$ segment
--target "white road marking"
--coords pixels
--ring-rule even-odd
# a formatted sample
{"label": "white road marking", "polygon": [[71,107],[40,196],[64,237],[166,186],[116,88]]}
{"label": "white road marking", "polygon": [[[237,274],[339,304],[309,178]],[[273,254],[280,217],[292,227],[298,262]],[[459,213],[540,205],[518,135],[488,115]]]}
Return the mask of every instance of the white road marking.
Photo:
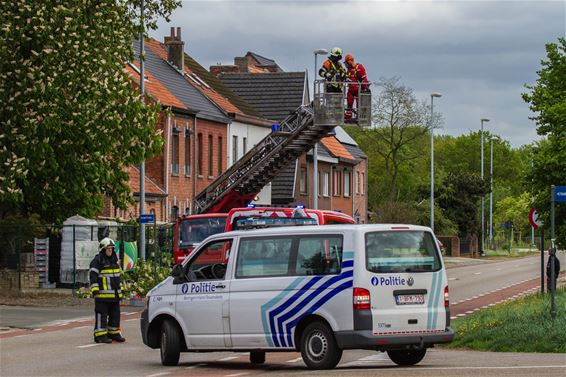
{"label": "white road marking", "polygon": [[474,275],[478,275],[482,274],[482,272],[475,272]]}
{"label": "white road marking", "polygon": [[102,344],[103,343],[93,343],[95,344],[91,344],[79,346],[75,347],[77,348],[88,348],[98,346]]}
{"label": "white road marking", "polygon": [[161,372],[159,373],[152,374],[150,375],[145,376],[147,377],[155,377],[159,376],[168,375],[172,373],[170,372]]}
{"label": "white road marking", "polygon": [[127,316],[129,315],[133,315],[137,313],[138,312],[123,312],[122,314]]}
{"label": "white road marking", "polygon": [[33,331],[39,331],[43,329],[41,328],[35,328],[37,329],[33,329]]}
{"label": "white road marking", "polygon": [[497,268],[496,271],[502,271],[502,268]]}
{"label": "white road marking", "polygon": [[76,329],[74,330],[88,328],[91,326],[81,326],[73,328],[74,329]]}
{"label": "white road marking", "polygon": [[244,372],[240,373],[237,373],[225,375],[225,377],[234,377],[241,376],[249,374],[248,372]]}
{"label": "white road marking", "polygon": [[139,319],[135,318],[130,319],[124,320],[124,322],[135,321],[139,321]]}
{"label": "white road marking", "polygon": [[[562,368],[566,369],[566,365],[534,365],[530,366],[481,366],[459,367],[432,367],[420,366],[419,370],[427,369],[428,370],[472,370],[476,369],[480,370],[495,369],[502,369],[500,370],[509,369],[527,369],[550,368]],[[394,370],[410,370],[415,371],[414,367],[412,368],[407,368],[399,367]]]}
{"label": "white road marking", "polygon": [[285,361],[288,363],[294,363],[298,362],[302,360],[302,357],[300,357],[293,359]]}
{"label": "white road marking", "polygon": [[450,278],[448,280],[450,281],[454,281],[458,279],[456,278]]}
{"label": "white road marking", "polygon": [[196,364],[185,368],[186,369],[192,369],[207,365],[206,363],[198,363],[200,364]]}
{"label": "white road marking", "polygon": [[231,357],[227,357],[220,359],[218,360],[220,361],[228,361],[233,360],[239,358],[239,356],[229,356]]}
{"label": "white road marking", "polygon": [[21,334],[23,335],[18,335],[14,337],[17,338],[26,337],[30,335],[31,334]]}

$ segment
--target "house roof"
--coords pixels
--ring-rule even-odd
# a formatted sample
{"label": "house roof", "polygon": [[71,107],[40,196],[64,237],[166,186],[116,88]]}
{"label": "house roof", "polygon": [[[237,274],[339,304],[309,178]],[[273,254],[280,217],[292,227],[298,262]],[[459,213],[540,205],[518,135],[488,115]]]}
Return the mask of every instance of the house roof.
{"label": "house roof", "polygon": [[251,56],[262,66],[274,66],[281,70],[281,68],[276,64],[275,60],[268,58],[262,56],[253,52],[248,51],[246,55],[247,56]]}
{"label": "house roof", "polygon": [[367,155],[357,146],[349,144],[343,144],[343,145],[348,152],[358,161],[362,160],[363,159],[367,159]]}
{"label": "house roof", "polygon": [[243,99],[239,96],[215,76],[210,73],[189,55],[185,54],[185,64],[192,72],[196,74],[209,85],[218,93],[223,96],[234,105],[242,112],[247,115],[258,117],[261,117],[261,114]]}
{"label": "house roof", "polygon": [[296,160],[291,163],[279,171],[277,177],[272,182],[271,188],[272,204],[277,205],[285,205],[290,203],[294,201],[295,172],[296,166]]}
{"label": "house roof", "polygon": [[336,126],[334,130],[336,134],[335,136],[342,144],[358,145],[356,141],[340,126]]}
{"label": "house roof", "polygon": [[[160,187],[160,185],[145,175],[144,184],[144,193],[157,196],[168,196],[164,189]],[[129,186],[132,192],[139,195],[140,189],[140,172],[135,166],[130,166],[129,171],[130,179]]]}
{"label": "house roof", "polygon": [[350,160],[354,160],[354,158],[348,151],[343,144],[339,142],[335,136],[327,136],[329,137],[321,138],[321,142],[334,157],[342,158]]}
{"label": "house roof", "polygon": [[219,75],[220,80],[251,105],[257,109],[262,116],[268,119],[280,122],[303,103],[306,76],[306,72],[269,72],[264,74],[244,73],[223,73]]}
{"label": "house roof", "polygon": [[[149,94],[159,103],[165,106],[171,106],[181,108],[185,108],[185,105],[166,88],[149,72],[145,71],[145,75],[147,78],[145,82],[145,85]],[[125,68],[126,72],[128,73],[134,82],[134,83],[139,84],[140,75],[139,73],[139,62],[130,63],[138,69],[137,73],[129,64]]]}
{"label": "house roof", "polygon": [[[188,110],[198,111],[197,117],[223,123],[227,123],[230,121],[227,117],[224,112],[200,91],[196,87],[189,83],[189,79],[180,74],[180,72],[170,64],[162,57],[161,48],[156,48],[156,43],[159,43],[154,40],[147,40],[147,48],[145,52],[145,65],[148,71],[171,93],[184,104]],[[134,51],[139,55],[139,43],[134,42]]]}

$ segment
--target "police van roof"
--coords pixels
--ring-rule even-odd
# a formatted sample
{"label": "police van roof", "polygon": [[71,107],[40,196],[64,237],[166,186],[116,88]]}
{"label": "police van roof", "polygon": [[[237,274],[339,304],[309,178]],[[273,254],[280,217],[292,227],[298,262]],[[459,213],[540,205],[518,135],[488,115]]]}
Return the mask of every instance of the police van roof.
{"label": "police van roof", "polygon": [[353,232],[390,231],[402,231],[406,230],[427,231],[432,231],[429,227],[415,225],[401,224],[339,224],[335,225],[312,225],[296,227],[285,227],[269,228],[253,230],[240,230],[217,234],[211,237],[218,238],[240,236],[256,236],[267,235],[280,236],[291,233],[296,234],[307,234],[328,233],[348,231]]}

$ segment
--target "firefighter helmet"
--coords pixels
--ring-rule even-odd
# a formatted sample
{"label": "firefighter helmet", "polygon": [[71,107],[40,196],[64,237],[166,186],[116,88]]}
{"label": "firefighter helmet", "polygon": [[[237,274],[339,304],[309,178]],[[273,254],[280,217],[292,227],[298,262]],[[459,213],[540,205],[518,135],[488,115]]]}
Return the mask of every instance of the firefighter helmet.
{"label": "firefighter helmet", "polygon": [[113,240],[111,238],[107,237],[106,237],[99,242],[99,251],[104,251],[107,247],[115,248],[115,244]]}
{"label": "firefighter helmet", "polygon": [[342,51],[341,48],[337,47],[333,47],[330,53],[331,58],[332,57],[336,57],[335,58],[341,59],[342,55]]}

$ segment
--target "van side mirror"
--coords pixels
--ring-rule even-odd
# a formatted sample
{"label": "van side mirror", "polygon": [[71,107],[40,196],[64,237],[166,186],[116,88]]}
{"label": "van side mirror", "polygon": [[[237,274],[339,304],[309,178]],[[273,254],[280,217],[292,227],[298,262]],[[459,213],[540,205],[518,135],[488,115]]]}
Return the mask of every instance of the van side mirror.
{"label": "van side mirror", "polygon": [[179,284],[184,283],[186,279],[183,275],[183,265],[181,264],[176,264],[171,271],[171,275],[173,278],[173,284]]}

